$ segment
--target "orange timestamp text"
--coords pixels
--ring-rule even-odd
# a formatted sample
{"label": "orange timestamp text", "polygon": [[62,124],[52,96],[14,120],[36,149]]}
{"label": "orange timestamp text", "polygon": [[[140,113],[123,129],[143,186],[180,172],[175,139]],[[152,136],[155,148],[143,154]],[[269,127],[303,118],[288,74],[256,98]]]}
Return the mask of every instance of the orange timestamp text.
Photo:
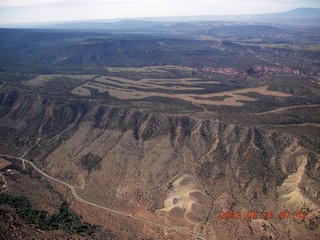
{"label": "orange timestamp text", "polygon": [[254,219],[252,220],[259,219],[272,220],[277,218],[278,219],[283,219],[281,220],[287,219],[294,218],[303,220],[307,218],[307,213],[304,211],[299,212],[295,213],[291,213],[290,211],[284,211],[280,212],[277,214],[271,211],[267,211],[260,213],[253,211],[249,211],[245,213],[241,212],[228,211],[226,212],[220,212],[220,219],[226,219],[224,220],[233,219],[244,219],[242,218],[250,219]]}

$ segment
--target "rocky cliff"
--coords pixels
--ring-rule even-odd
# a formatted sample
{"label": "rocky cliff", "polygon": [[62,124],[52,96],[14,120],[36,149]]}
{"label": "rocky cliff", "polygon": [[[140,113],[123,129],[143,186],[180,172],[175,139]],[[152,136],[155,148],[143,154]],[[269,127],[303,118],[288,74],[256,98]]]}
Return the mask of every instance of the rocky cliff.
{"label": "rocky cliff", "polygon": [[[143,109],[122,107],[70,99],[52,99],[41,96],[24,94],[13,91],[0,96],[1,107],[0,112],[1,151],[8,154],[20,156],[40,139],[39,143],[26,154],[25,158],[31,159],[48,174],[64,181],[73,186],[79,186],[77,192],[84,199],[95,204],[108,207],[168,225],[194,232],[208,239],[232,239],[240,235],[248,238],[267,239],[294,239],[303,232],[311,239],[317,239],[319,230],[319,220],[320,194],[319,153],[300,145],[300,139],[271,128],[267,129],[257,125],[249,126],[221,121],[218,116],[192,116],[151,112]],[[74,203],[73,207],[86,221],[104,226],[123,237],[137,236],[138,238],[155,237],[154,233],[145,226],[136,221],[112,217],[101,213],[97,215],[87,206]],[[159,228],[158,234],[169,239],[181,239],[182,235],[178,233],[166,235],[166,230]],[[280,218],[281,212],[291,212],[291,217],[287,219]],[[69,194],[54,184],[55,188],[71,200]],[[255,212],[260,216],[256,219],[250,219],[249,212]],[[274,219],[263,218],[271,212],[275,214]],[[297,217],[299,213],[307,214],[306,219]],[[226,220],[227,212],[234,216]]]}

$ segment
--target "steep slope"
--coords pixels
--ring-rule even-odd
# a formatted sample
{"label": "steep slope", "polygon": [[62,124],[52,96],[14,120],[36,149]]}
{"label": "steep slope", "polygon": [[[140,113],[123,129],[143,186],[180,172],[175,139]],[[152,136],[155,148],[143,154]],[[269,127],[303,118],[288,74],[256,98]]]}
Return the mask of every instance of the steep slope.
{"label": "steep slope", "polygon": [[[77,194],[86,201],[166,225],[177,227],[196,233],[208,239],[232,239],[238,236],[245,238],[269,238],[294,239],[308,234],[309,239],[317,239],[319,228],[319,154],[300,145],[300,140],[286,134],[264,129],[258,126],[247,127],[223,122],[215,115],[194,117],[184,115],[150,112],[146,110],[84,102],[80,100],[57,100],[14,92],[1,95],[0,127],[1,135],[1,153],[20,157],[26,153],[24,158],[30,159],[46,173],[75,187]],[[71,195],[70,191],[57,183],[52,183],[52,187],[63,195],[71,204],[74,210],[90,223],[100,225],[123,237],[152,238],[179,239],[192,237],[160,227],[155,228],[138,220],[121,217],[76,201]],[[234,212],[240,219],[235,217],[228,220],[220,217],[227,212]],[[290,219],[281,219],[280,214],[284,211],[292,213]],[[264,219],[265,212],[274,212],[275,219]],[[250,219],[247,214],[252,211],[260,215],[258,219]],[[305,212],[307,217],[303,219],[297,217],[299,212]]]}

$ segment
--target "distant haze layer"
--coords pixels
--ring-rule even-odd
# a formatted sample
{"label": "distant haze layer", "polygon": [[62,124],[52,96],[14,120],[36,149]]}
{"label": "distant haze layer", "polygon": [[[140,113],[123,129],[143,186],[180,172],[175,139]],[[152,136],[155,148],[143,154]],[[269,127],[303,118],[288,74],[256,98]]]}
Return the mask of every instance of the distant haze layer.
{"label": "distant haze layer", "polygon": [[249,14],[267,13],[287,11],[295,8],[304,7],[311,7],[320,8],[320,1],[316,0],[262,0],[258,1],[254,0],[158,0],[70,0],[31,0],[27,1],[21,0],[0,0],[0,24],[26,23],[37,22],[65,21],[78,20],[101,19],[135,18],[146,17],[179,16],[212,15],[226,15]]}

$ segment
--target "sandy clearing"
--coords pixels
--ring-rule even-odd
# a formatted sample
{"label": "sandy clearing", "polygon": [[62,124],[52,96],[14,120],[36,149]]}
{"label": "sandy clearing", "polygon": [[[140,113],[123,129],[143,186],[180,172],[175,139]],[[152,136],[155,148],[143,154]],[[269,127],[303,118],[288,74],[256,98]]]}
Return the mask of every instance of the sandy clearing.
{"label": "sandy clearing", "polygon": [[[122,100],[133,99],[141,99],[149,97],[161,97],[176,98],[190,102],[195,105],[201,105],[199,104],[210,105],[241,106],[243,106],[245,101],[255,101],[259,99],[241,95],[246,93],[255,92],[263,95],[267,95],[279,97],[288,97],[292,95],[280,92],[268,90],[268,86],[264,86],[252,88],[248,88],[231,91],[226,91],[217,93],[201,94],[186,94],[182,93],[178,94],[168,93],[162,93],[156,92],[156,89],[173,90],[203,90],[203,88],[194,87],[190,87],[190,85],[200,83],[210,83],[215,84],[215,82],[209,82],[194,78],[168,79],[146,79],[136,80],[114,77],[101,76],[93,82],[86,83],[81,86],[74,89],[70,92],[82,96],[88,96],[89,92],[88,88],[97,89],[101,93],[108,92],[112,96]],[[161,84],[169,83],[167,82],[188,85],[188,87],[178,86],[162,86]],[[214,97],[227,97],[222,100],[210,100]],[[139,87],[141,90],[126,89],[129,87]],[[148,92],[142,90],[143,89],[152,90]],[[112,87],[107,85],[108,83],[113,85]]]}
{"label": "sandy clearing", "polygon": [[134,67],[130,68],[112,67],[106,67],[106,69],[110,72],[114,72],[118,73],[125,72],[137,72],[142,73],[140,72],[147,73],[155,73],[153,72],[160,73],[166,73],[167,71],[162,69],[158,69],[154,67],[149,67],[133,68]]}
{"label": "sandy clearing", "polygon": [[72,91],[69,91],[73,94],[81,96],[89,96],[91,95],[91,91],[87,88],[84,87],[84,85],[74,88]]}
{"label": "sandy clearing", "polygon": [[[252,92],[256,92],[265,95],[277,96],[286,97],[291,96],[291,95],[279,92],[271,91],[267,90],[268,85],[263,87],[255,88],[249,88],[238,90],[226,92],[199,95],[181,94],[171,94],[152,92],[147,93],[142,91],[127,91],[124,89],[117,89],[115,88],[106,90],[113,96],[122,99],[139,99],[148,97],[153,96],[159,96],[164,97],[177,98],[198,104],[215,105],[241,106],[245,104],[240,101],[255,101],[258,99],[240,95],[242,94]],[[213,97],[216,96],[231,96],[221,101],[213,101],[207,98]],[[197,96],[203,99],[196,99]]]}
{"label": "sandy clearing", "polygon": [[[287,97],[291,96],[291,95],[280,92],[267,90],[268,86],[263,86],[261,87],[251,88],[247,88],[233,91],[229,91],[225,92],[209,94],[197,95],[190,95],[184,98],[186,100],[190,101],[190,97],[194,99],[194,97],[200,97],[203,99],[196,99],[193,101],[199,104],[216,105],[240,106],[244,105],[245,104],[241,102],[243,101],[255,101],[258,99],[240,95],[246,93],[255,92],[259,93],[263,95],[268,95],[282,97]],[[205,100],[204,98],[216,97],[218,96],[230,96],[221,101],[212,101],[209,99]]]}
{"label": "sandy clearing", "polygon": [[269,95],[282,97],[286,97],[291,96],[291,95],[280,92],[267,90],[268,86],[260,86],[262,87],[250,88],[246,88],[238,90],[224,92],[211,94],[205,94],[200,96],[202,97],[206,97],[219,96],[230,95],[239,94],[243,94],[251,92],[255,92],[259,93],[263,95]]}
{"label": "sandy clearing", "polygon": [[[202,219],[204,222],[206,215],[206,195],[197,185],[195,177],[189,174],[185,174],[173,183],[173,189],[164,202],[164,208],[160,209],[157,214],[165,217],[167,222],[171,216],[182,216],[181,222],[186,221],[186,223],[197,225],[198,220]],[[201,219],[195,219],[191,216],[197,216]]]}
{"label": "sandy clearing", "polygon": [[303,175],[305,171],[305,167],[307,163],[307,157],[305,156],[301,156],[296,160],[300,163],[297,172],[294,173],[288,176],[288,177],[278,189],[278,191],[280,194],[281,198],[286,199],[288,203],[293,202],[300,201],[300,202],[304,200],[304,198],[301,193],[300,190],[299,185],[301,181]]}
{"label": "sandy clearing", "polygon": [[[176,90],[201,90],[204,88],[192,87],[170,86],[162,86],[159,81],[152,84],[150,84],[148,79],[143,79],[139,81],[136,81],[128,79],[122,79],[111,77],[101,77],[94,80],[97,82],[106,84],[110,84],[125,88],[126,87],[134,87],[142,89],[146,89],[150,90],[155,89]],[[171,82],[169,78],[166,83]],[[186,80],[182,79],[180,81],[184,82]],[[161,83],[165,84],[164,82]]]}
{"label": "sandy clearing", "polygon": [[95,81],[100,82],[105,82],[105,80],[112,80],[127,83],[139,84],[141,83],[152,84],[152,86],[154,85],[158,85],[170,83],[181,83],[185,84],[202,83],[210,83],[208,84],[215,83],[220,83],[215,81],[209,80],[205,81],[198,78],[143,78],[139,80],[134,80],[125,78],[109,76],[99,76],[101,77],[95,79]]}

